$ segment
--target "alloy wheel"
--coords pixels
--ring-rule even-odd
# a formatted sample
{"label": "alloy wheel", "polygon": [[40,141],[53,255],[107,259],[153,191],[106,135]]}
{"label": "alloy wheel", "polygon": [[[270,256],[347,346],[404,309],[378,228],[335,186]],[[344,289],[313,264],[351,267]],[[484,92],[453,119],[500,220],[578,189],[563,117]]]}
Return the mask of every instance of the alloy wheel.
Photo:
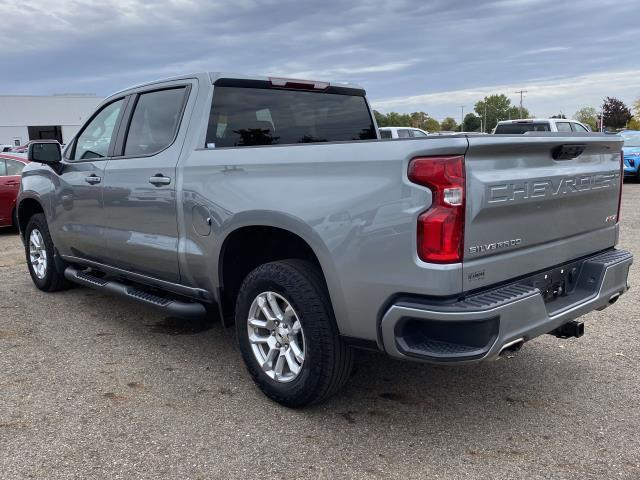
{"label": "alloy wheel", "polygon": [[284,383],[289,382],[295,379],[302,369],[305,357],[305,339],[300,321],[290,302],[281,295],[274,292],[269,291],[258,294],[251,304],[247,321],[247,331],[252,351],[256,360],[264,372],[272,379]]}
{"label": "alloy wheel", "polygon": [[47,272],[47,254],[46,249],[42,235],[38,229],[34,228],[30,233],[29,242],[29,256],[32,267],[35,274],[39,279],[44,279]]}

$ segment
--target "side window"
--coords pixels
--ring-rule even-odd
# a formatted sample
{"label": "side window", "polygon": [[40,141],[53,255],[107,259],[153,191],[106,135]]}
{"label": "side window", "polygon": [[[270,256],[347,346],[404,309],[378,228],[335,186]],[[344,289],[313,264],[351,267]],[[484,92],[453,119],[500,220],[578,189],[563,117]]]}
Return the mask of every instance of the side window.
{"label": "side window", "polygon": [[6,160],[6,175],[9,176],[20,176],[23,169],[25,165],[23,163],[11,160]]}
{"label": "side window", "polygon": [[6,176],[6,171],[5,160],[1,159],[0,160],[0,177],[2,176]]}
{"label": "side window", "polygon": [[413,137],[425,137],[428,135],[423,132],[419,130],[412,130],[411,132]]}
{"label": "side window", "polygon": [[382,139],[388,139],[392,138],[392,134],[391,131],[387,130],[380,130],[380,134]]}
{"label": "side window", "polygon": [[141,94],[138,98],[127,134],[124,156],[137,156],[154,154],[166,148],[173,142],[182,114],[186,91],[186,87],[155,91]]}
{"label": "side window", "polygon": [[559,132],[572,132],[571,126],[569,122],[557,122],[556,124],[558,133]]}
{"label": "side window", "polygon": [[405,129],[399,129],[398,131],[397,129],[398,137],[399,138],[410,138],[410,135],[409,130]]}
{"label": "side window", "polygon": [[118,116],[123,105],[123,98],[104,107],[91,121],[77,138],[74,151],[73,160],[79,160],[101,158],[107,156],[113,133]]}
{"label": "side window", "polygon": [[575,132],[584,133],[588,133],[588,130],[580,124],[576,123],[571,123],[571,125],[573,128]]}

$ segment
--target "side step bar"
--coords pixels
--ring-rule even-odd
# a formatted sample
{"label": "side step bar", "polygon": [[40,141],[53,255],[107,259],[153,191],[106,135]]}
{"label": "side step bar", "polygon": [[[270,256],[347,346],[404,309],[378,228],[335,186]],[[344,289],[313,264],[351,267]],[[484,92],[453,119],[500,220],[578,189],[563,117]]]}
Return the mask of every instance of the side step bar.
{"label": "side step bar", "polygon": [[163,311],[166,315],[188,319],[200,319],[206,316],[205,306],[199,303],[182,301],[164,297],[141,290],[133,286],[126,285],[114,280],[101,278],[69,266],[64,270],[64,276],[71,281],[87,287],[104,291],[137,301],[141,303]]}

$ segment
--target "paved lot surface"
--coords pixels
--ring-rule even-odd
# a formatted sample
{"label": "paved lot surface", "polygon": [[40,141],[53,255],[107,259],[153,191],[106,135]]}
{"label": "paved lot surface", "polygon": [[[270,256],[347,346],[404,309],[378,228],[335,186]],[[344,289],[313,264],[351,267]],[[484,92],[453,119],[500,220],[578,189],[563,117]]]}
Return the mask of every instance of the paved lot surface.
{"label": "paved lot surface", "polygon": [[[357,370],[344,392],[324,405],[303,411],[287,410],[261,396],[246,374],[230,333],[217,325],[174,323],[132,303],[82,288],[48,295],[35,290],[28,276],[19,239],[13,232],[0,232],[0,478],[35,478],[369,478],[640,479],[640,346],[639,269],[635,265],[631,280],[636,287],[610,309],[587,316],[587,333],[582,339],[562,340],[546,337],[529,342],[518,355],[485,365],[449,368],[395,362],[375,353],[362,353]],[[640,256],[640,185],[625,185],[621,246]]]}

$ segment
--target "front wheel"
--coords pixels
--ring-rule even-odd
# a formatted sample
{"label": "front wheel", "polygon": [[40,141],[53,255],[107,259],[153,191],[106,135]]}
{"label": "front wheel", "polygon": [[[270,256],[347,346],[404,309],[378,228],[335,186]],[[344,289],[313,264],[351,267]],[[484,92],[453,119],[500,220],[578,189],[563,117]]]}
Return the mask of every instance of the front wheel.
{"label": "front wheel", "polygon": [[25,246],[26,258],[30,274],[33,282],[39,289],[47,292],[51,292],[67,288],[69,284],[65,278],[63,273],[56,264],[54,257],[54,246],[49,232],[47,223],[44,214],[35,214],[29,219],[25,232]]}
{"label": "front wheel", "polygon": [[300,260],[285,260],[264,264],[252,271],[243,282],[236,304],[236,329],[240,350],[248,370],[256,384],[268,397],[288,407],[299,407],[321,402],[338,391],[348,379],[353,366],[353,353],[339,336],[327,290],[319,269],[309,262]]}

